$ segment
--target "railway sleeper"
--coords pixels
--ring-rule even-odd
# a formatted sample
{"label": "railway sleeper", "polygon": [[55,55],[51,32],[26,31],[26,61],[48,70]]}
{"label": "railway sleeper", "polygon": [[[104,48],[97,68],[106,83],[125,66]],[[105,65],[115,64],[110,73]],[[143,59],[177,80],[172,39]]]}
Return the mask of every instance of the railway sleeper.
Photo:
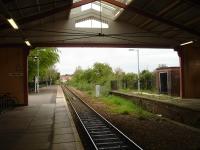
{"label": "railway sleeper", "polygon": [[98,149],[100,150],[128,150],[128,147],[124,145],[125,146],[114,146],[102,147]]}
{"label": "railway sleeper", "polygon": [[104,134],[92,135],[92,137],[108,137],[115,136],[117,135],[110,133],[112,134]]}
{"label": "railway sleeper", "polygon": [[105,128],[107,126],[103,125],[101,126],[86,126],[87,130],[88,129],[101,128]]}
{"label": "railway sleeper", "polygon": [[95,134],[99,134],[112,133],[112,132],[108,130],[106,131],[92,131],[89,133]]}
{"label": "railway sleeper", "polygon": [[89,131],[102,131],[111,130],[108,128],[93,128],[89,129]]}
{"label": "railway sleeper", "polygon": [[92,124],[97,123],[104,123],[102,121],[97,119],[93,120],[90,120],[82,118],[82,121],[90,123],[94,123]]}
{"label": "railway sleeper", "polygon": [[98,142],[101,141],[106,141],[113,140],[111,141],[118,140],[120,139],[118,137],[114,137],[110,138],[99,138],[94,140]]}
{"label": "railway sleeper", "polygon": [[124,144],[122,141],[109,141],[111,142],[106,142],[96,143],[97,146],[112,146],[110,145],[114,146],[116,145],[116,146]]}

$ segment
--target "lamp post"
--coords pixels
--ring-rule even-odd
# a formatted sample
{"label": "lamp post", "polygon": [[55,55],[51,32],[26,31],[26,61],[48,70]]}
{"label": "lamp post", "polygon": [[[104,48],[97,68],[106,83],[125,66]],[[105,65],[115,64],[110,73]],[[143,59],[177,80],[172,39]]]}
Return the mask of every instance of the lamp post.
{"label": "lamp post", "polygon": [[34,57],[35,60],[37,60],[37,75],[35,79],[35,93],[39,93],[39,52],[37,49],[37,56]]}
{"label": "lamp post", "polygon": [[40,66],[39,61],[39,50],[37,50],[37,57],[38,55],[37,62],[37,77],[38,79],[37,90],[39,94],[39,80],[40,82],[39,75],[39,64]]}
{"label": "lamp post", "polygon": [[140,70],[139,57],[139,49],[129,49],[129,51],[136,51],[137,53],[137,67],[138,81],[138,92],[140,92]]}

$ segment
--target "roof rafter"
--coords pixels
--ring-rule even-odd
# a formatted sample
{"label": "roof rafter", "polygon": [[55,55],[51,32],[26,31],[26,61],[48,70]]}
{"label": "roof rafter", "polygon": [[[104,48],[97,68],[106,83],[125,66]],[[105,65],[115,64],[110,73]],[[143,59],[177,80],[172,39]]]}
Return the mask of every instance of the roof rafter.
{"label": "roof rafter", "polygon": [[71,9],[79,7],[83,5],[97,1],[98,0],[83,0],[73,3],[72,7],[71,8]]}
{"label": "roof rafter", "polygon": [[39,13],[41,9],[39,3],[40,5],[40,1],[38,0],[36,0],[36,4],[38,5],[38,11]]}
{"label": "roof rafter", "polygon": [[[16,20],[16,21],[18,25],[27,23],[40,19],[50,16],[63,11],[68,10],[79,7],[86,4],[91,3],[97,1],[95,0],[82,0],[71,4],[69,4],[59,7],[56,8],[51,10],[39,13],[31,16],[25,17],[21,19]],[[4,25],[0,26],[1,29],[4,29],[8,27],[7,24],[2,24]]]}
{"label": "roof rafter", "polygon": [[119,7],[124,9],[127,8],[127,5],[118,1],[114,0],[101,0],[111,4]]}
{"label": "roof rafter", "polygon": [[21,10],[19,10],[18,1],[19,0],[15,0],[15,4],[17,8],[20,15],[21,16],[23,16],[23,14]]}
{"label": "roof rafter", "polygon": [[[149,5],[152,5],[150,4],[156,0],[152,0],[146,4],[143,8],[144,9],[147,7],[149,7]],[[130,19],[130,21],[133,20],[138,19],[136,18],[140,15],[139,14],[135,14],[133,18]]]}
{"label": "roof rafter", "polygon": [[[157,15],[158,16],[162,16],[168,12],[172,9],[176,7],[176,6],[180,4],[181,0],[177,0],[179,1],[175,1],[172,3],[167,7],[161,10]],[[152,20],[150,19],[146,20],[140,27],[143,27],[151,23]]]}
{"label": "roof rafter", "polygon": [[195,5],[200,6],[200,1],[198,0],[183,0],[186,2],[193,4],[195,7]]}
{"label": "roof rafter", "polygon": [[174,22],[161,17],[162,16],[157,16],[153,14],[149,13],[135,7],[131,6],[127,6],[127,5],[122,3],[115,0],[102,0],[104,1],[114,5],[122,8],[128,10],[126,11],[131,11],[135,13],[139,14],[145,17],[149,18],[153,20],[155,20],[162,23],[167,24],[167,25],[175,27],[184,31],[186,31],[190,33],[195,35],[200,36],[200,32],[193,29],[189,28],[185,26]]}
{"label": "roof rafter", "polygon": [[[104,43],[55,43],[49,42],[51,43],[45,42],[46,43],[40,42],[42,43],[33,43],[32,45],[35,47],[104,47],[121,48],[131,48],[135,47],[140,48],[167,48],[165,49],[173,48],[172,46],[168,45],[159,45],[155,44],[157,45],[151,44],[152,45],[146,44],[148,45],[141,44],[143,45],[137,44],[117,44],[113,43],[112,45],[112,43],[108,44]],[[22,44],[15,44],[10,43],[6,44],[0,44],[1,49],[2,48],[11,47],[17,48],[15,47],[26,47]]]}

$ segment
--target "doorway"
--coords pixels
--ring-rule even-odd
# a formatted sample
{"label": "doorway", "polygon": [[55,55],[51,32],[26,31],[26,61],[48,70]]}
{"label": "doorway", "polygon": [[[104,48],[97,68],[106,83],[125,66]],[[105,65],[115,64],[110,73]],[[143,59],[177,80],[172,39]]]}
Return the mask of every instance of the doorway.
{"label": "doorway", "polygon": [[160,82],[160,93],[168,93],[168,85],[167,81],[168,77],[167,78],[168,74],[167,72],[163,72],[159,74]]}

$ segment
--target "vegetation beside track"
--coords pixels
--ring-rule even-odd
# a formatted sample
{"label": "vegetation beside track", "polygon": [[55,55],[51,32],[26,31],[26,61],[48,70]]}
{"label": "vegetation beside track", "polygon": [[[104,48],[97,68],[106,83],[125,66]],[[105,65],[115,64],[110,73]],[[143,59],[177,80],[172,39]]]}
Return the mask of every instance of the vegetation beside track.
{"label": "vegetation beside track", "polygon": [[[88,102],[92,104],[99,105],[104,105],[106,110],[107,111],[113,114],[122,115],[130,115],[142,120],[142,119],[146,119],[154,116],[153,114],[145,110],[139,106],[128,100],[124,98],[112,95],[103,96],[99,97],[98,98],[93,95],[95,93],[90,93],[90,91],[81,91],[76,90],[81,96],[83,93],[89,97],[85,99],[84,99],[87,103]],[[90,99],[90,101],[87,101],[86,99]]]}
{"label": "vegetation beside track", "polygon": [[[137,74],[131,73],[125,73],[122,69],[118,68],[114,71],[113,70],[108,64],[102,63],[95,63],[91,68],[85,69],[85,70],[79,67],[77,67],[76,71],[75,71],[71,80],[66,82],[66,85],[68,85],[76,88],[82,91],[84,91],[88,94],[94,98],[95,96],[95,86],[100,84],[101,88],[101,98],[97,98],[108,107],[109,111],[113,112],[114,113],[127,115],[128,114],[133,114],[139,117],[140,118],[145,118],[149,116],[151,114],[144,110],[139,106],[125,99],[118,97],[109,95],[109,91],[111,90],[111,84],[110,86],[112,80],[118,81],[118,83],[122,83],[122,79],[126,85],[127,88],[137,89]],[[145,70],[141,72],[140,76],[142,85],[141,88],[143,89],[150,90],[154,90],[153,86],[152,81],[154,77],[153,73],[152,73],[147,70]]]}
{"label": "vegetation beside track", "polygon": [[123,98],[111,95],[110,96],[104,97],[102,97],[100,98],[103,103],[107,105],[110,111],[114,113],[127,115],[128,114],[132,114],[137,116],[141,119],[146,118],[152,116],[152,114],[146,111],[139,106]]}
{"label": "vegetation beside track", "polygon": [[[73,76],[71,80],[66,83],[67,84],[71,86],[73,86],[79,89],[79,90],[88,91],[92,93],[95,88],[95,85],[100,85],[101,87],[101,94],[104,96],[108,95],[109,92],[111,88],[111,81],[114,81],[119,89],[137,89],[138,75],[134,73],[125,73],[122,69],[118,68],[114,70],[107,64],[103,63],[95,63],[93,66],[87,69],[82,69],[81,67],[77,67],[76,71],[73,74]],[[143,70],[140,74],[140,78],[141,90],[155,91],[155,75],[154,73],[147,70]]]}

